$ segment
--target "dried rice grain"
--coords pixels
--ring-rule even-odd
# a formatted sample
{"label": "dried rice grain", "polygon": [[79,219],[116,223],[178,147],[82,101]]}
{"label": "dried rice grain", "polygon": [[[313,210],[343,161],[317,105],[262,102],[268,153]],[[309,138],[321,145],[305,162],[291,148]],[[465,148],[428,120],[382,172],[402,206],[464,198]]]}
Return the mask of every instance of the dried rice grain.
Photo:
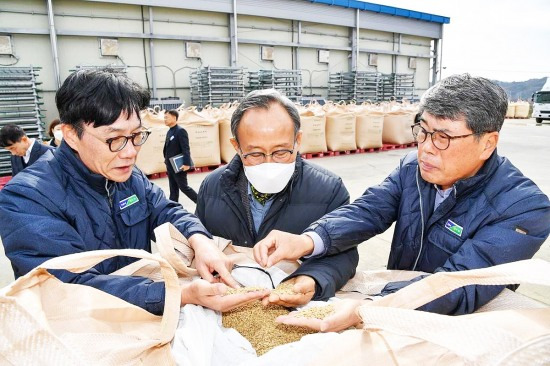
{"label": "dried rice grain", "polygon": [[321,320],[335,312],[334,311],[334,305],[330,304],[329,305],[323,306],[314,306],[299,312],[295,314],[296,317],[320,319]]}
{"label": "dried rice grain", "polygon": [[272,289],[272,293],[280,295],[296,295],[296,294],[293,289],[294,285],[295,284],[289,281],[288,281],[286,282],[280,283],[273,291]]}
{"label": "dried rice grain", "polygon": [[248,340],[256,351],[258,356],[262,355],[277,346],[288,343],[300,340],[305,335],[316,332],[306,328],[297,327],[276,323],[275,320],[278,316],[289,314],[289,310],[282,306],[276,305],[269,305],[264,307],[259,300],[245,305],[222,314],[222,323],[224,327],[236,329],[240,334]]}
{"label": "dried rice grain", "polygon": [[226,295],[237,294],[242,294],[257,291],[261,291],[265,290],[265,288],[259,287],[241,287],[236,289],[234,288],[228,288],[224,296]]}

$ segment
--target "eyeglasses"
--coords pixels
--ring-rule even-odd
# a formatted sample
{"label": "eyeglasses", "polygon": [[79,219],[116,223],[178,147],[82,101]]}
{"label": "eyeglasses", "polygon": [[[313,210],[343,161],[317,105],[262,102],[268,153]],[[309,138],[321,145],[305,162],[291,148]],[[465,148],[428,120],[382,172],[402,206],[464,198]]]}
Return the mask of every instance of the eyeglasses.
{"label": "eyeglasses", "polygon": [[116,152],[120,151],[125,148],[125,147],[130,139],[134,146],[140,146],[144,144],[147,140],[151,132],[151,131],[147,130],[143,130],[132,134],[128,136],[119,136],[105,140],[108,145],[111,152]]}
{"label": "eyeglasses", "polygon": [[[119,136],[111,138],[105,140],[87,131],[85,132],[87,133],[95,138],[108,144],[109,148],[111,152],[118,152],[124,149],[130,139],[134,146],[140,146],[144,144],[147,140],[151,132],[150,130],[143,130],[132,134],[128,136]],[[86,131],[83,128],[82,132]]]}
{"label": "eyeglasses", "polygon": [[450,145],[451,140],[463,138],[475,135],[480,135],[486,132],[477,133],[473,133],[464,135],[456,136],[451,136],[443,132],[439,131],[428,132],[428,131],[418,124],[416,124],[411,126],[413,136],[417,142],[420,144],[426,141],[428,135],[431,135],[431,139],[433,144],[437,149],[442,150],[446,150]]}
{"label": "eyeglasses", "polygon": [[[281,149],[272,152],[271,154],[266,154],[262,152],[253,152],[245,154],[244,155],[241,149],[242,158],[246,160],[249,164],[257,165],[265,162],[270,155],[273,161],[279,163],[283,163],[287,161],[293,154],[295,150],[285,149]],[[296,142],[295,140],[294,145],[295,147]]]}

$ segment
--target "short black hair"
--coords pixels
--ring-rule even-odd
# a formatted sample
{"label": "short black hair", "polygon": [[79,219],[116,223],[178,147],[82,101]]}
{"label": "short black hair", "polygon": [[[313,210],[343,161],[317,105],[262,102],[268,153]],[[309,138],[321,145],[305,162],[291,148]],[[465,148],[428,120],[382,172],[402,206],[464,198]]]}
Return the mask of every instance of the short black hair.
{"label": "short black hair", "polygon": [[176,121],[179,117],[179,112],[175,109],[170,109],[172,110],[168,110],[166,113],[170,114],[175,117],[176,117]]}
{"label": "short black hair", "polygon": [[129,118],[135,112],[140,119],[139,112],[148,106],[150,99],[150,92],[132,80],[123,72],[106,68],[98,70],[85,69],[76,71],[69,75],[56,94],[56,102],[61,122],[72,126],[77,131],[78,137],[82,136],[83,124],[91,124],[94,128],[113,124],[123,113]]}
{"label": "short black hair", "polygon": [[22,138],[26,135],[22,128],[16,125],[12,124],[8,124],[3,127],[0,131],[0,147],[8,147],[16,143],[20,142]]}

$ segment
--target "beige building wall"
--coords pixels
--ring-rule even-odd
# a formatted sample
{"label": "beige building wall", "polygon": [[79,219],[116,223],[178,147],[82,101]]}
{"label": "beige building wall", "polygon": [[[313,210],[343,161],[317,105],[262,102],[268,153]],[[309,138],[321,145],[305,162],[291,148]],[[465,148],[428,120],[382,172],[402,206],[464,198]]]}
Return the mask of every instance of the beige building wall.
{"label": "beige building wall", "polygon": [[[142,85],[152,87],[151,62],[149,43],[149,6],[144,6],[74,0],[53,0],[54,19],[57,35],[60,81],[63,81],[77,65],[126,65],[130,76]],[[326,98],[329,72],[351,71],[351,30],[347,27],[316,23],[301,22],[300,43],[311,47],[297,47],[297,21],[244,15],[238,15],[238,65],[253,71],[261,69],[290,69],[295,67],[294,52],[298,54],[297,64],[303,71],[303,94],[317,94]],[[153,7],[153,42],[157,97],[177,96],[190,105],[189,73],[199,66],[230,66],[230,16],[224,13]],[[57,116],[54,98],[56,87],[53,59],[50,42],[46,0],[1,0],[0,15],[0,34],[11,34],[15,53],[19,60],[15,66],[35,66],[41,68],[39,77],[47,123]],[[405,55],[392,56],[383,52],[396,52],[398,47],[394,33],[360,29],[358,71],[414,73],[416,86],[420,93],[429,87],[431,59],[425,57],[431,54],[431,38],[402,35],[400,52]],[[120,57],[100,56],[99,37],[118,39]],[[186,41],[201,42],[201,59],[186,57],[185,45]],[[261,59],[261,45],[274,46],[275,61],[265,61]],[[330,50],[329,63],[319,63],[318,49]],[[378,66],[368,66],[368,52],[378,53]],[[408,59],[417,54],[416,69],[408,68]],[[6,64],[14,60],[6,56],[0,56],[0,64]]]}

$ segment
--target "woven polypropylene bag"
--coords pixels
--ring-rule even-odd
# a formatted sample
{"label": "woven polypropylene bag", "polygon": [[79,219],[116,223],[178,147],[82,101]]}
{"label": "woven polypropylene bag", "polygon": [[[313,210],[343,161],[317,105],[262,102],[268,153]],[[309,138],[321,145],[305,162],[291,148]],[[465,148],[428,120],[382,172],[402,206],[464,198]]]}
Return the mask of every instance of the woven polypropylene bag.
{"label": "woven polypropylene bag", "polygon": [[[2,326],[0,337],[0,364],[23,365],[169,365],[174,363],[169,343],[173,337],[177,325],[180,302],[180,290],[176,274],[167,261],[140,250],[104,250],[73,254],[52,259],[45,262],[0,291],[0,322]],[[78,284],[63,283],[47,272],[47,269],[64,269],[77,273],[86,271],[102,261],[116,256],[125,256],[145,259],[159,267],[164,279],[166,288],[164,316],[156,316],[139,307],[92,287]]]}

